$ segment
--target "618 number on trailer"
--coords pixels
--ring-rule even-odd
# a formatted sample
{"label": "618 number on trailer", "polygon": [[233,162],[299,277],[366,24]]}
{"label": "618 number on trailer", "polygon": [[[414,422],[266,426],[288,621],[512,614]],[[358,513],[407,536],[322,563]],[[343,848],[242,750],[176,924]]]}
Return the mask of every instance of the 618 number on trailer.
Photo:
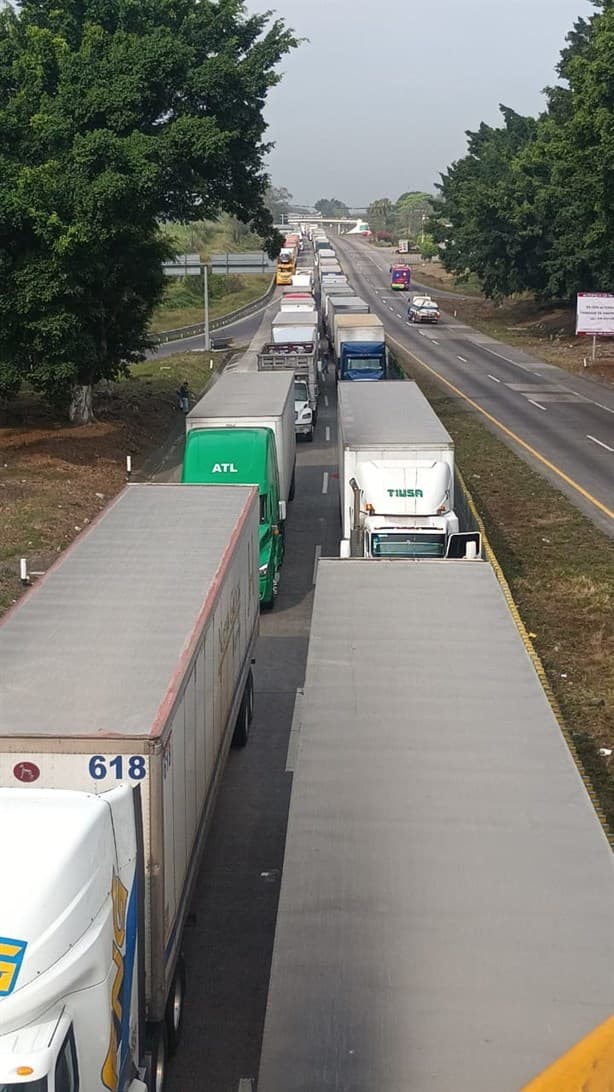
{"label": "618 number on trailer", "polygon": [[97,781],[101,781],[109,777],[116,780],[124,780],[139,781],[144,779],[147,774],[145,756],[141,755],[130,756],[124,755],[118,755],[111,757],[100,755],[93,755],[89,761],[88,767],[91,778]]}

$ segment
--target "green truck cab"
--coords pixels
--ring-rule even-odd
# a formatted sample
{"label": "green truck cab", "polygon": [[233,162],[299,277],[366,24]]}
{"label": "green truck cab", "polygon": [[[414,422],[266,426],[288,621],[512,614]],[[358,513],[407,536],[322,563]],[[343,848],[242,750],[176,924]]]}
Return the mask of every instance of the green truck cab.
{"label": "green truck cab", "polygon": [[260,495],[259,561],[259,589],[261,607],[273,607],[284,551],[283,523],[286,515],[286,503],[281,499],[275,438],[272,430],[267,428],[194,428],[187,433],[181,482],[195,484],[256,485]]}

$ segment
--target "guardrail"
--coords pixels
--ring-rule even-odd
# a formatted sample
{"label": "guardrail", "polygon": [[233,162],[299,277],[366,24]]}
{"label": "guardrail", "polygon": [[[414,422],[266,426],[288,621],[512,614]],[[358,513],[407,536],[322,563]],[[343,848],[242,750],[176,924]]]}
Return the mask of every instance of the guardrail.
{"label": "guardrail", "polygon": [[[250,315],[261,308],[273,296],[275,289],[275,277],[273,277],[269,286],[264,294],[255,300],[232,312],[210,321],[209,326],[210,333],[225,327]],[[204,333],[204,321],[175,329],[161,332],[156,335],[156,339],[159,344],[164,344],[171,341],[184,339]]]}

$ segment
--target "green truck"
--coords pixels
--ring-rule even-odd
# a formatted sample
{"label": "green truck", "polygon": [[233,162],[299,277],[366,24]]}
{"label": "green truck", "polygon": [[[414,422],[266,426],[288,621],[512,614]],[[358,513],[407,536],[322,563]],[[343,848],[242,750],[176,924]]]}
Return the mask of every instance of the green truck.
{"label": "green truck", "polygon": [[276,373],[242,372],[238,371],[224,372],[186,417],[186,440],[182,478],[182,483],[252,485],[258,486],[260,507],[259,556],[259,586],[261,607],[272,608],[277,592],[284,553],[284,527],[287,505],[294,497],[296,448],[294,421],[294,377],[292,372]]}

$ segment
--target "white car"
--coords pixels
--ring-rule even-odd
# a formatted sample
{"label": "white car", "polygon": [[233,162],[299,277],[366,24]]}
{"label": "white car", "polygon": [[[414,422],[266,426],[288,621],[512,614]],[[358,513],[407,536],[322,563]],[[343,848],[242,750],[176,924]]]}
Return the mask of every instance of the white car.
{"label": "white car", "polygon": [[296,435],[304,435],[309,443],[313,441],[314,430],[313,413],[309,403],[309,396],[307,384],[304,380],[295,380],[294,389],[295,431]]}

